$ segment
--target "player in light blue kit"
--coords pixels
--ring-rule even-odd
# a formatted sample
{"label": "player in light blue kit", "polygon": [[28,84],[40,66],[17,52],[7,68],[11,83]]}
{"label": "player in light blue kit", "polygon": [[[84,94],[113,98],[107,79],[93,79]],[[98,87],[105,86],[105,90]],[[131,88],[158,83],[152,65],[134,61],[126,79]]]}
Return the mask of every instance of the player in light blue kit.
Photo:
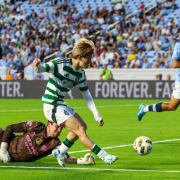
{"label": "player in light blue kit", "polygon": [[140,110],[139,111],[137,115],[138,120],[141,121],[143,117],[146,113],[150,111],[154,112],[171,111],[175,111],[179,105],[180,103],[180,29],[179,27],[177,34],[177,41],[175,45],[172,57],[172,68],[176,68],[177,70],[175,78],[175,87],[172,94],[170,101],[167,104],[166,102],[154,104],[153,105],[149,105],[141,104],[139,107]]}

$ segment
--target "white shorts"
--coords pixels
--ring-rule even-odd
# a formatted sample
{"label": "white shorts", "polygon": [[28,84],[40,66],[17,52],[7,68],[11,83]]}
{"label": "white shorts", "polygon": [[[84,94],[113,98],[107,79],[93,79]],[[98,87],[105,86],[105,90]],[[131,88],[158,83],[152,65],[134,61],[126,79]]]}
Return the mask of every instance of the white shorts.
{"label": "white shorts", "polygon": [[55,122],[59,125],[66,121],[68,118],[74,116],[75,112],[72,108],[66,105],[62,105],[56,106],[48,104],[44,104],[43,107],[44,114],[45,116],[48,120],[48,121]]}
{"label": "white shorts", "polygon": [[180,82],[175,82],[175,87],[173,91],[172,96],[174,96],[175,99],[180,99]]}

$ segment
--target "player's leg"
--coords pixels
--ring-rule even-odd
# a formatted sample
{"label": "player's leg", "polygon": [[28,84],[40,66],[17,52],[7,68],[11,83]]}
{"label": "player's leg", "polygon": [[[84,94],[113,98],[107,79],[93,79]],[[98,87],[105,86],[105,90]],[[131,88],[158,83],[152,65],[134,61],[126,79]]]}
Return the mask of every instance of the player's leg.
{"label": "player's leg", "polygon": [[170,101],[168,103],[164,102],[165,103],[159,103],[151,105],[149,105],[141,104],[139,108],[140,108],[140,109],[137,115],[139,121],[140,120],[141,120],[144,115],[148,112],[150,111],[155,112],[169,111],[173,111],[176,110],[180,103],[180,84],[179,82],[175,82],[175,87],[172,94]]}
{"label": "player's leg", "polygon": [[152,111],[150,112],[155,112],[170,111],[175,111],[179,105],[180,103],[180,99],[173,98],[175,97],[173,96],[172,96],[170,101],[168,102],[159,103],[150,105],[141,104],[140,107],[140,109],[138,113],[138,120],[141,120],[142,118],[146,113]]}
{"label": "player's leg", "polygon": [[[113,156],[109,154],[105,151],[102,149],[89,138],[86,133],[86,129],[87,129],[86,125],[79,115],[76,113],[75,115],[67,119],[64,124],[66,129],[67,129],[71,132],[77,135],[83,144],[94,153],[101,159],[105,162],[105,163],[110,164],[114,162],[119,158],[115,156]],[[64,154],[72,145],[72,140],[66,138],[66,139],[58,148],[61,154]],[[59,163],[60,165],[62,164],[60,163]]]}
{"label": "player's leg", "polygon": [[65,162],[66,152],[67,152],[70,147],[71,149],[71,147],[78,138],[78,137],[75,133],[71,132],[69,132],[66,138],[61,144],[61,145],[57,147],[57,148],[52,151],[52,155],[57,158],[58,163],[62,166],[64,166]]}
{"label": "player's leg", "polygon": [[[79,138],[78,135],[73,132],[72,133],[72,129],[67,127],[66,125],[66,128],[69,132],[66,138],[61,144],[61,148],[58,149],[62,152],[63,152],[67,151],[70,147],[71,149],[71,147],[78,138]],[[75,117],[80,118],[80,127],[85,129],[86,131],[87,127],[84,121],[82,121],[82,119],[76,114],[74,114]],[[67,118],[69,119],[70,122],[72,118],[71,117]]]}
{"label": "player's leg", "polygon": [[67,150],[72,146],[75,140],[76,140],[78,136],[82,142],[86,147],[94,152],[99,157],[107,163],[110,164],[117,160],[117,157],[115,156],[110,155],[103,150],[98,146],[87,136],[86,131],[87,127],[83,120],[81,118],[77,113],[75,113],[73,109],[67,106],[61,106],[55,107],[51,105],[44,105],[44,113],[47,119],[50,121],[56,122],[58,124],[64,124],[65,128],[67,128],[70,132],[67,137],[59,147],[58,150],[56,149],[52,151],[52,153],[57,159],[60,165],[63,166],[64,164],[64,155]]}
{"label": "player's leg", "polygon": [[87,126],[80,116],[76,113],[76,114],[68,119],[65,123],[65,128],[71,132],[71,136],[73,133],[77,135],[83,144],[89,149],[91,149],[94,143],[90,140],[86,133],[87,127]]}
{"label": "player's leg", "polygon": [[166,103],[162,103],[161,107],[162,109],[162,111],[175,111],[179,105],[180,103],[180,99],[175,99],[173,96],[170,101],[171,102]]}

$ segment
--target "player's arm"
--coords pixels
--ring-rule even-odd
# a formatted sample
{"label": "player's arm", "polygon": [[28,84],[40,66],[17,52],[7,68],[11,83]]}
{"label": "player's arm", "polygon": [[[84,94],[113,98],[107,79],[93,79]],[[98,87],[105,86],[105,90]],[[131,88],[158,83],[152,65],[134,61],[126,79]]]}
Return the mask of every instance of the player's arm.
{"label": "player's arm", "polygon": [[25,122],[14,124],[7,126],[7,127],[4,132],[2,139],[2,141],[0,151],[0,161],[5,162],[9,162],[11,160],[8,150],[8,145],[10,142],[11,138],[13,135],[13,133],[22,133],[30,131],[40,131],[44,126],[45,125],[40,122],[34,121],[35,122],[31,121],[26,121],[28,122]]}
{"label": "player's arm", "polygon": [[2,139],[0,150],[0,161],[5,162],[3,163],[10,162],[11,160],[11,158],[8,151],[8,145],[11,138],[14,132],[19,132],[23,131],[24,127],[24,123],[18,123],[20,124],[15,124],[7,126],[7,127],[4,132]]}
{"label": "player's arm", "polygon": [[171,64],[172,68],[180,68],[180,42],[177,42],[175,45],[172,57],[172,66]]}
{"label": "player's arm", "polygon": [[88,153],[89,154],[85,154],[84,157],[80,158],[74,158],[69,156],[66,158],[65,159],[65,163],[68,164],[72,164],[87,165],[91,165],[89,164],[94,165],[95,163],[95,159],[93,155],[92,157],[92,155]]}
{"label": "player's arm", "polygon": [[101,126],[105,125],[104,124],[103,118],[97,109],[91,94],[89,90],[84,91],[82,93],[83,97],[85,100],[89,109],[90,109],[93,114],[95,119],[99,124]]}
{"label": "player's arm", "polygon": [[50,61],[47,63],[41,63],[39,59],[34,59],[33,63],[32,61],[32,66],[34,67],[36,72],[39,73],[47,72],[50,73],[54,73],[55,71],[55,69],[57,65],[57,61],[55,59],[51,61]]}
{"label": "player's arm", "polygon": [[[94,156],[89,153],[85,154],[84,157],[78,158],[76,158],[71,156],[66,152],[65,158],[64,161],[65,159],[65,164],[72,164],[87,165],[91,165],[89,164],[93,165],[95,164],[95,160]],[[55,150],[57,155],[59,153],[59,150],[56,148],[53,150],[55,153]],[[61,144],[59,144],[55,147],[59,146]],[[47,155],[51,154],[49,153],[45,154]]]}
{"label": "player's arm", "polygon": [[92,112],[96,121],[98,122],[100,126],[103,126],[104,124],[103,118],[98,111],[95,104],[91,94],[89,90],[87,89],[86,91],[82,91],[83,98],[84,98],[86,102],[88,107]]}
{"label": "player's arm", "polygon": [[25,132],[27,131],[26,128],[27,130],[26,126],[27,122],[24,122],[20,123],[14,124],[7,126],[5,130],[2,138],[2,142],[10,143],[9,142],[13,134],[14,133],[19,132],[17,133],[21,132]]}
{"label": "player's arm", "polygon": [[103,126],[104,122],[102,117],[98,111],[95,104],[90,92],[88,88],[87,82],[86,79],[85,72],[79,80],[78,85],[78,86],[81,92],[82,92],[83,98],[84,98],[86,102],[88,107],[92,112],[96,121],[98,122],[100,126]]}

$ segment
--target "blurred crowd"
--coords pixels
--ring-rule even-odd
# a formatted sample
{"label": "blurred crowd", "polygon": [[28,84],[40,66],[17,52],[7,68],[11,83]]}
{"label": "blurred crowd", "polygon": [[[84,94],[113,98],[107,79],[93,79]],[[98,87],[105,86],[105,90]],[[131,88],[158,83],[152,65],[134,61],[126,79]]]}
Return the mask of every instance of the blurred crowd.
{"label": "blurred crowd", "polygon": [[[30,64],[36,56],[43,61],[46,56],[54,52],[59,52],[57,56],[65,56],[67,52],[71,49],[75,41],[83,37],[91,37],[96,46],[96,52],[92,60],[92,68],[101,69],[105,64],[109,68],[169,68],[174,43],[174,39],[178,26],[175,22],[174,17],[169,18],[168,14],[179,8],[176,3],[176,0],[171,0],[159,1],[156,7],[148,13],[145,13],[146,9],[145,3],[141,2],[137,13],[128,19],[126,17],[126,7],[130,1],[122,0],[118,0],[113,6],[111,11],[106,8],[98,8],[92,11],[90,6],[84,13],[78,13],[78,10],[73,6],[66,2],[50,1],[47,2],[39,0],[29,1],[15,1],[0,1],[0,67],[7,67],[7,75],[6,79],[23,79],[24,68]],[[26,14],[22,6],[24,2],[40,4],[47,3],[47,8],[50,7],[53,9],[50,13],[44,9],[37,13],[35,9],[31,9],[30,14]],[[110,25],[115,22],[119,22],[114,28],[110,28]]]}

